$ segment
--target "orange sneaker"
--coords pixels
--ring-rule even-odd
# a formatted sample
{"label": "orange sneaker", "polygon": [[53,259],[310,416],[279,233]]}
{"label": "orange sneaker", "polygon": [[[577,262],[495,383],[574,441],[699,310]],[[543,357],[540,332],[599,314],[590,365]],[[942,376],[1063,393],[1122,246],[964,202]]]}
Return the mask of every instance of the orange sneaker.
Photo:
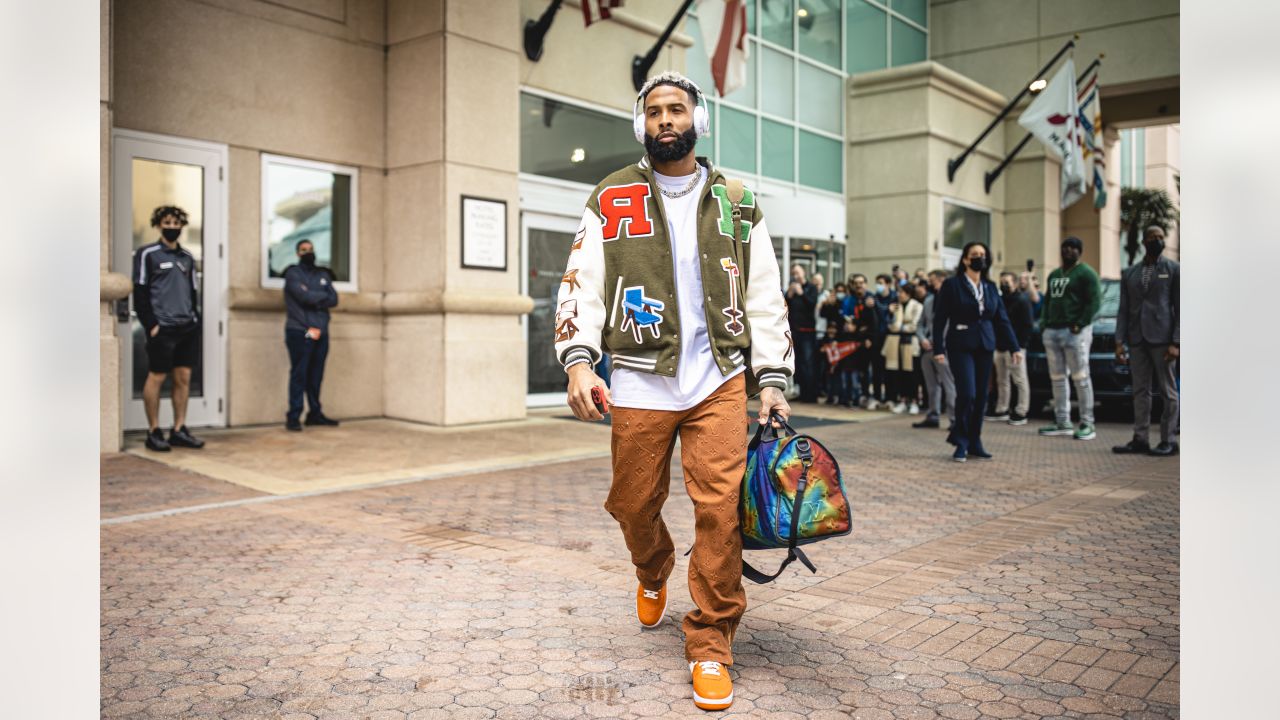
{"label": "orange sneaker", "polygon": [[733,699],[732,681],[728,673],[728,668],[719,662],[713,661],[689,662],[692,677],[694,702],[697,707],[704,710],[722,710],[731,706]]}
{"label": "orange sneaker", "polygon": [[663,621],[667,607],[667,591],[665,583],[659,590],[646,590],[641,584],[637,590],[637,617],[642,627],[651,628],[657,627]]}

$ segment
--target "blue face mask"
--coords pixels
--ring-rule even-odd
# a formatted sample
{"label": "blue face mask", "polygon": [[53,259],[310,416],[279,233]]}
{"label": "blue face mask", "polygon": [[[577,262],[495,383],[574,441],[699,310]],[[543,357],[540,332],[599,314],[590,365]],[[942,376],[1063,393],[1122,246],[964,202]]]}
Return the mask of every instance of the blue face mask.
{"label": "blue face mask", "polygon": [[877,283],[876,290],[877,294],[884,295],[887,291],[887,287],[881,283]]}
{"label": "blue face mask", "polygon": [[847,296],[848,295],[844,292],[838,292],[837,291],[836,296],[838,300],[844,300]]}

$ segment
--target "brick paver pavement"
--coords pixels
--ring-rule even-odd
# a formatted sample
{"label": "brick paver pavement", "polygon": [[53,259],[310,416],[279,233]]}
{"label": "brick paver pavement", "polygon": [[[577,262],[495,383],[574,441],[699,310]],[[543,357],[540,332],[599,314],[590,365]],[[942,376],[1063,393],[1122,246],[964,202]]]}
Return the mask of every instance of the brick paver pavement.
{"label": "brick paver pavement", "polygon": [[[667,624],[645,632],[634,622],[634,577],[617,526],[602,508],[609,481],[608,460],[591,460],[306,497],[254,498],[214,509],[102,526],[102,716],[111,717],[308,718],[622,718],[696,716],[677,620],[691,605],[685,586],[686,558],[677,559]],[[840,458],[856,519],[852,536],[812,546],[817,575],[800,569],[765,587],[746,583],[750,607],[735,640],[735,705],[720,717],[835,719],[1074,717],[1168,718],[1178,716],[1178,460],[1113,456],[1108,447],[1127,438],[1127,428],[1104,424],[1095,442],[1036,437],[1034,430],[996,425],[986,432],[995,463],[952,464],[941,432],[911,430],[908,417],[824,427],[819,437]],[[235,498],[234,485],[219,492],[171,469],[109,459],[103,465],[105,488],[131,473],[171,473],[180,492]],[[692,540],[692,512],[677,465],[665,516],[681,553]],[[163,504],[137,489],[111,495],[115,516]],[[766,566],[777,557],[753,553]]]}

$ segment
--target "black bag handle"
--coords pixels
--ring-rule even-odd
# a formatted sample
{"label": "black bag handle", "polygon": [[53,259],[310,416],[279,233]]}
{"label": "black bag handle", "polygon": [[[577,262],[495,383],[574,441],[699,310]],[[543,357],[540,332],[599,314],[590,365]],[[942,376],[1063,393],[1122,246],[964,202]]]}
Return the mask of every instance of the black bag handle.
{"label": "black bag handle", "polygon": [[[816,568],[803,552],[797,547],[799,518],[804,496],[808,487],[808,473],[813,461],[812,448],[807,438],[802,437],[796,441],[803,468],[792,507],[790,529],[787,549],[789,553],[774,575],[766,575],[753,567],[744,559],[742,563],[742,575],[758,584],[765,584],[779,577],[789,564],[798,559],[813,573],[816,573]],[[791,428],[782,421],[786,429]]]}

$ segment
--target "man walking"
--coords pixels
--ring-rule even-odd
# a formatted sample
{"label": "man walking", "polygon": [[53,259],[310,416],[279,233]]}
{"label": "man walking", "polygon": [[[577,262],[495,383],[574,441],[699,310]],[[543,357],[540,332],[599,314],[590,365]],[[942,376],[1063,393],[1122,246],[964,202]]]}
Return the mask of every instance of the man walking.
{"label": "man walking", "polygon": [[920,363],[926,386],[927,415],[924,419],[913,424],[913,428],[938,428],[944,403],[950,422],[954,425],[955,415],[955,387],[949,364],[937,364],[933,351],[933,328],[934,308],[938,291],[947,277],[947,271],[938,269],[931,271],[927,277],[930,291],[923,301],[923,312],[916,331],[921,347]]}
{"label": "man walking", "polygon": [[815,310],[817,306],[819,290],[813,283],[807,282],[805,268],[796,263],[791,269],[791,281],[786,293],[786,300],[791,336],[795,346],[795,375],[799,388],[799,402],[816,402],[818,398],[814,372],[817,343]]}
{"label": "man walking", "polygon": [[[1129,268],[1122,274],[1119,312],[1116,330],[1116,356],[1118,362],[1128,362],[1131,366],[1134,410],[1134,437],[1129,443],[1112,448],[1115,453],[1147,453],[1158,456],[1170,456],[1178,451],[1179,397],[1175,369],[1180,350],[1180,264],[1161,255],[1165,246],[1165,231],[1157,225],[1145,230],[1143,243],[1145,254],[1142,263]],[[1152,450],[1149,445],[1149,430],[1151,410],[1151,391],[1154,383],[1163,396],[1160,443]]]}
{"label": "man walking", "polygon": [[[636,100],[634,132],[648,152],[636,163],[611,174],[591,192],[579,234],[582,243],[571,252],[559,298],[563,313],[555,350],[568,375],[568,404],[580,420],[601,420],[592,391],[613,407],[612,428],[613,481],[605,507],[620,525],[637,574],[636,617],[648,629],[663,622],[668,598],[667,581],[675,563],[674,544],[660,513],[670,485],[670,462],[678,436],[686,489],[694,504],[695,534],[687,581],[695,609],[684,617],[685,651],[698,708],[720,710],[732,705],[732,639],[747,605],[742,584],[738,497],[746,462],[746,400],[760,386],[760,423],[775,413],[787,418],[791,411],[783,395],[794,361],[777,261],[757,197],[747,188],[736,207],[724,175],[693,151],[697,139],[711,132],[704,102],[696,85],[678,73],[667,72],[648,80]],[[590,371],[605,350],[611,354],[614,370],[611,390]]]}
{"label": "man walking", "polygon": [[[1017,426],[1026,424],[1030,401],[1029,385],[1025,363],[1012,361],[1012,352],[1005,348],[999,348],[994,356],[997,390],[997,402],[993,415],[987,417],[988,420],[1001,421]],[[1031,301],[1019,287],[1017,275],[1007,271],[1000,274],[1001,293],[1004,304],[1020,348],[1027,348],[1034,321]],[[1017,405],[1010,413],[1011,385],[1017,390]]]}
{"label": "man walking", "polygon": [[[1080,261],[1084,246],[1079,238],[1071,236],[1062,241],[1060,250],[1062,265],[1049,275],[1041,319],[1042,335],[1047,357],[1054,404],[1055,422],[1040,429],[1038,434],[1045,436],[1071,435],[1078,440],[1091,440],[1095,438],[1093,394],[1089,371],[1089,355],[1092,342],[1092,321],[1101,303],[1101,285],[1097,274],[1090,266]],[[1070,385],[1067,374],[1077,390],[1080,424],[1073,429],[1070,420]]]}
{"label": "man walking", "polygon": [[[145,445],[148,450],[167,452],[173,446],[200,449],[205,443],[191,435],[185,424],[192,370],[201,357],[201,332],[195,259],[177,240],[188,223],[186,211],[176,206],[162,206],[154,209],[150,222],[151,227],[160,229],[160,239],[135,251],[133,262],[134,305],[137,316],[145,332],[148,373],[143,390],[144,407],[149,426]],[[163,384],[171,371],[174,377],[171,395],[174,423],[167,440],[159,427],[160,396]]]}
{"label": "man walking", "polygon": [[316,266],[316,257],[313,244],[308,239],[301,239],[295,247],[300,262],[285,269],[285,296],[287,315],[285,330],[285,339],[290,361],[290,374],[286,428],[291,431],[301,431],[303,427],[299,421],[302,413],[304,393],[309,411],[305,421],[307,425],[337,426],[339,422],[325,416],[322,411],[320,393],[329,346],[329,309],[338,305],[338,296],[332,284],[332,276],[327,268]]}

